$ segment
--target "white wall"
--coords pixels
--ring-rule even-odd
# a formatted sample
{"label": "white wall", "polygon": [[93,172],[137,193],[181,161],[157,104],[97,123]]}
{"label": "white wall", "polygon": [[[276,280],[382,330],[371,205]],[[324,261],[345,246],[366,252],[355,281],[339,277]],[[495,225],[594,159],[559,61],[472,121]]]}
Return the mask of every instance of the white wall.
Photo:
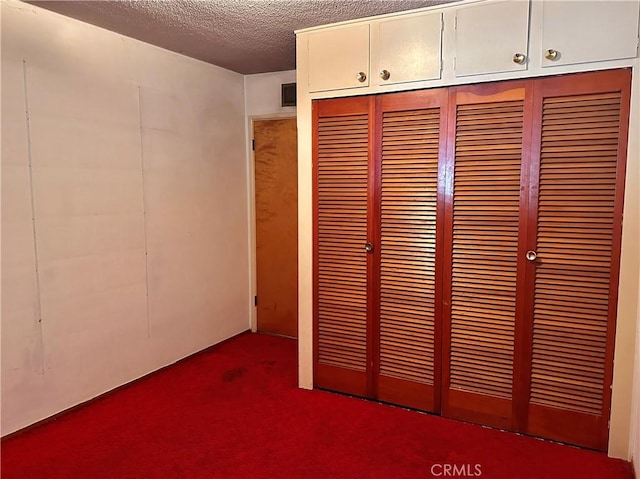
{"label": "white wall", "polygon": [[633,70],[627,165],[623,218],[622,248],[615,346],[614,368],[610,430],[609,455],[629,460],[635,457],[636,467],[640,459],[640,455],[632,453],[634,436],[640,434],[637,412],[640,407],[640,373],[638,345],[638,336],[640,325],[640,161],[640,78],[640,59],[636,59]]}
{"label": "white wall", "polygon": [[86,400],[249,328],[248,238],[244,98],[243,76],[176,54],[13,0],[2,2],[2,435],[6,434]]}
{"label": "white wall", "polygon": [[296,82],[296,70],[287,71],[248,75],[245,76],[245,83],[246,113],[248,118],[255,117],[295,116],[296,111],[296,107],[281,107],[281,85],[283,84]]}

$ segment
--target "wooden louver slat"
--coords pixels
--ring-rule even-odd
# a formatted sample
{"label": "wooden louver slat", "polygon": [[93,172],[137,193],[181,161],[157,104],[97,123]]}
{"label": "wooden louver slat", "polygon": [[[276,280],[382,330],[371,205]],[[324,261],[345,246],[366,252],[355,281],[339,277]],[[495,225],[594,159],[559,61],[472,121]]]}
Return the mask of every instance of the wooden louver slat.
{"label": "wooden louver slat", "polygon": [[456,390],[511,400],[512,392],[517,255],[523,124],[523,100],[457,106],[456,119],[453,214],[453,244],[451,270],[451,294],[449,387]]}
{"label": "wooden louver slat", "polygon": [[368,126],[368,116],[364,114],[322,117],[318,119],[317,186],[317,280],[319,285],[317,301],[318,335],[318,362],[322,364],[364,372],[366,368],[367,322],[367,259],[362,246],[367,242]]}
{"label": "wooden louver slat", "polygon": [[[543,101],[537,246],[538,258],[535,281],[530,403],[534,404],[595,415],[602,415],[612,244],[611,234],[614,215],[616,168],[619,138],[620,93],[600,94],[547,98]],[[568,129],[558,130],[555,125],[571,125]]]}
{"label": "wooden louver slat", "polygon": [[380,332],[379,367],[381,375],[422,384],[434,385],[434,293],[436,206],[438,171],[440,108],[417,110],[384,112],[382,118],[381,224],[380,251]]}

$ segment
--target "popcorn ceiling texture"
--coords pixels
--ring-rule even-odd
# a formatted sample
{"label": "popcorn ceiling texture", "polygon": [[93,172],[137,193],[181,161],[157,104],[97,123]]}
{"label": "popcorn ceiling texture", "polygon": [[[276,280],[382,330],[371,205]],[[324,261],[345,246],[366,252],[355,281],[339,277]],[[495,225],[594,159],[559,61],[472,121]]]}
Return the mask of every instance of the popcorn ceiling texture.
{"label": "popcorn ceiling texture", "polygon": [[58,1],[38,0],[30,3],[188,56],[244,74],[290,70],[295,68],[295,39],[294,30],[324,24],[446,3],[452,0],[176,0]]}

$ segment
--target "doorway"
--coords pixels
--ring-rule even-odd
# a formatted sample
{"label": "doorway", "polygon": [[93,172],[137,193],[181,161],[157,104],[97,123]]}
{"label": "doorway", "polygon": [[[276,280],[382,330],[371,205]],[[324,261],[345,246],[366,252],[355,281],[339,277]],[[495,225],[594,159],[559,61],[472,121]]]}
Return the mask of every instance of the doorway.
{"label": "doorway", "polygon": [[297,338],[298,321],[297,262],[298,247],[297,222],[298,197],[297,184],[297,127],[295,118],[255,120],[253,126],[255,170],[256,261],[256,275],[257,291],[256,299],[257,331],[281,335]]}

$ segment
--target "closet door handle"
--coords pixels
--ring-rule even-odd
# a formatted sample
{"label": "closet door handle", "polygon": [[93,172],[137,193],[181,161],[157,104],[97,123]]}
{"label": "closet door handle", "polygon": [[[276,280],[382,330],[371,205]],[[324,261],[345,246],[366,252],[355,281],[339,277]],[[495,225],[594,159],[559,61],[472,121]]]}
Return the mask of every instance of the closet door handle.
{"label": "closet door handle", "polygon": [[364,247],[366,252],[368,253],[372,253],[374,249],[373,243],[367,242]]}
{"label": "closet door handle", "polygon": [[528,251],[526,254],[526,259],[530,261],[535,261],[537,257],[537,253],[534,251]]}

